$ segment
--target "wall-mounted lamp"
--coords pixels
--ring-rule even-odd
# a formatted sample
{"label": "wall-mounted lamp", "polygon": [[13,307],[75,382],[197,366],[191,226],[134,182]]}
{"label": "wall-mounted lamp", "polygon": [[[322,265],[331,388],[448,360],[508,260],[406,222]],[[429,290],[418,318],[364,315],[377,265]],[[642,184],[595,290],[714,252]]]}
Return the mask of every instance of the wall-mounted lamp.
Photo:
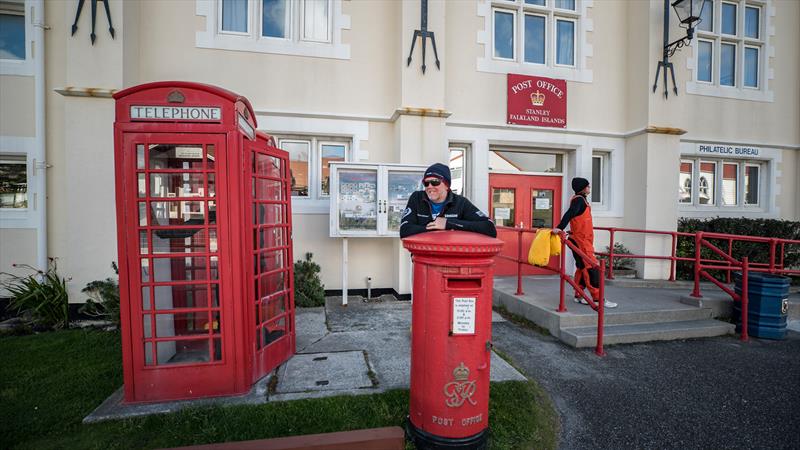
{"label": "wall-mounted lamp", "polygon": [[694,36],[694,28],[700,19],[705,2],[705,0],[676,0],[671,4],[677,15],[682,28],[687,28],[686,36],[669,43],[669,0],[664,0],[664,43],[662,60],[658,62],[657,72],[655,78],[653,88],[653,93],[657,88],[658,77],[663,68],[664,94],[666,99],[668,95],[667,70],[669,70],[672,78],[674,95],[678,94],[673,65],[668,59],[679,49],[689,44]]}

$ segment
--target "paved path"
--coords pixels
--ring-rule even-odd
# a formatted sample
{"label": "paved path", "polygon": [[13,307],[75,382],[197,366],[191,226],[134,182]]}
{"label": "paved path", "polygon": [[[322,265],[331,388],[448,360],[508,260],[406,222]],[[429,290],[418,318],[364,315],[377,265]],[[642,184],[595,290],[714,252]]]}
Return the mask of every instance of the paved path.
{"label": "paved path", "polygon": [[800,444],[800,333],[790,332],[786,341],[753,340],[743,344],[735,337],[614,346],[607,348],[608,357],[599,358],[590,350],[569,348],[551,337],[506,322],[493,324],[494,345],[513,359],[527,376],[538,381],[551,396],[561,417],[562,427],[560,449],[740,449],[799,449]]}

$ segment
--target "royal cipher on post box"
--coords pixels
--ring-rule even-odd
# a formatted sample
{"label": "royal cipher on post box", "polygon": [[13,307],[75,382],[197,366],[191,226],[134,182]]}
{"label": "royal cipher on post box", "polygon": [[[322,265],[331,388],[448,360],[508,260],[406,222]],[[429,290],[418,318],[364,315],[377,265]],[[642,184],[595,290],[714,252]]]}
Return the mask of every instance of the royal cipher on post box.
{"label": "royal cipher on post box", "polygon": [[491,345],[491,325],[494,257],[502,248],[502,241],[475,233],[459,231],[435,231],[414,235],[403,240],[403,246],[412,253],[413,265],[411,376],[410,410],[407,432],[419,448],[448,448],[477,449],[485,447],[487,438]]}
{"label": "royal cipher on post box", "polygon": [[248,99],[219,87],[185,82],[158,82],[132,87],[116,93],[115,158],[117,226],[120,278],[121,324],[125,402],[146,402],[241,394],[294,353],[295,342],[291,234],[290,179],[287,153],[275,147],[273,138],[256,130],[256,119]]}

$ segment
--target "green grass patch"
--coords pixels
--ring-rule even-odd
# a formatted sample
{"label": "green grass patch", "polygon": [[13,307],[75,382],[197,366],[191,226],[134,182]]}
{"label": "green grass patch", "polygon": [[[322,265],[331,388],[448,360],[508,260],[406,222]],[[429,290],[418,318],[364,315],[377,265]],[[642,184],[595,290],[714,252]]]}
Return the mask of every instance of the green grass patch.
{"label": "green grass patch", "polygon": [[[81,420],[122,384],[119,334],[95,331],[70,330],[28,336],[0,337],[0,353],[4,358],[0,371],[0,448],[82,448],[92,449],[153,448],[247,440],[388,426],[402,426],[408,410],[408,390],[397,390],[371,395],[335,397],[239,406],[191,408],[177,413],[84,425]],[[558,419],[545,393],[533,382],[492,383],[489,419],[493,449],[556,448]]]}

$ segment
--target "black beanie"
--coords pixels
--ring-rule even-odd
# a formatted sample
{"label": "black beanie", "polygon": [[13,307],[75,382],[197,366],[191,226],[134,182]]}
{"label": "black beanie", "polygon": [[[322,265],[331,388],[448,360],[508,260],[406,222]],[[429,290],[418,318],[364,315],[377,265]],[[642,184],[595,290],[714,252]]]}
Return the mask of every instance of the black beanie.
{"label": "black beanie", "polygon": [[450,188],[451,182],[451,173],[449,167],[443,164],[439,163],[435,163],[426,169],[423,179],[430,177],[435,177],[443,180],[446,185]]}
{"label": "black beanie", "polygon": [[571,183],[573,191],[577,194],[578,193],[584,190],[590,183],[587,179],[578,177],[572,179]]}

